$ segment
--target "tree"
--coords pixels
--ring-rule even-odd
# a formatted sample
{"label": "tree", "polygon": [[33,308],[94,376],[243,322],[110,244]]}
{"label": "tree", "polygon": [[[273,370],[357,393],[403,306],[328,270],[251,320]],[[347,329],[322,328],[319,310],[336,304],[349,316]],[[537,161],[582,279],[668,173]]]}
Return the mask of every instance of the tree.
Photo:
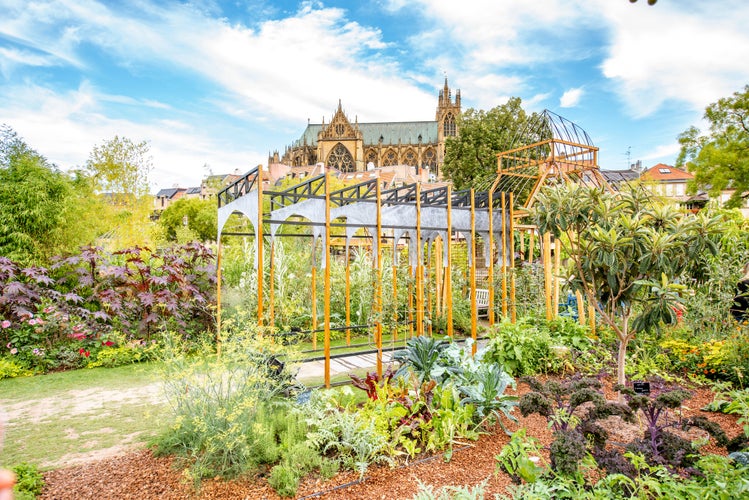
{"label": "tree", "polygon": [[127,138],[115,136],[114,138],[93,149],[86,164],[86,168],[96,184],[100,192],[107,192],[115,195],[138,198],[149,192],[148,175],[152,168],[152,162],[149,152],[149,147],[146,141],[136,144]]}
{"label": "tree", "polygon": [[23,264],[41,264],[48,257],[62,250],[64,238],[61,232],[71,208],[69,203],[73,198],[73,184],[71,179],[51,164],[41,155],[26,144],[10,127],[3,125],[0,129],[0,254]]}
{"label": "tree", "polygon": [[96,190],[108,202],[112,216],[110,224],[111,230],[108,235],[111,248],[116,249],[134,245],[146,245],[150,237],[150,222],[149,217],[152,206],[152,198],[149,193],[148,175],[152,168],[152,160],[149,154],[148,142],[133,143],[130,139],[116,136],[114,138],[94,147],[86,164],[85,171],[90,177]]}
{"label": "tree", "polygon": [[733,194],[726,203],[728,208],[739,207],[743,204],[742,195],[749,190],[749,84],[742,91],[734,93],[732,97],[723,98],[709,105],[705,110],[704,119],[710,123],[710,133],[704,136],[694,125],[681,134],[678,139],[681,145],[681,150],[676,162],[679,166],[686,165],[687,169],[695,175],[693,188],[706,189],[711,196],[718,197],[724,189],[734,189]]}
{"label": "tree", "polygon": [[535,113],[529,115],[521,108],[521,98],[513,97],[506,103],[488,111],[469,109],[464,112],[459,119],[459,136],[447,139],[444,164],[442,168],[443,175],[452,182],[456,189],[462,189],[474,186],[486,186],[497,176],[497,154],[515,147],[519,144],[530,144],[535,140],[526,141],[519,136],[526,128],[529,122],[537,118]]}
{"label": "tree", "polygon": [[625,385],[625,360],[627,345],[638,333],[658,328],[662,322],[671,323],[676,320],[676,311],[681,305],[681,294],[686,288],[677,281],[690,271],[694,257],[709,252],[716,255],[718,248],[714,242],[721,229],[720,217],[711,218],[682,212],[675,205],[665,204],[649,199],[645,189],[615,194],[603,190],[573,184],[545,188],[539,195],[533,211],[534,222],[542,233],[550,232],[561,243],[573,266],[573,274],[570,284],[574,290],[580,290],[595,307],[605,324],[612,328],[619,340],[617,363],[618,383]]}
{"label": "tree", "polygon": [[214,199],[201,200],[196,198],[181,198],[167,207],[162,213],[159,219],[159,223],[165,231],[167,239],[174,241],[178,239],[178,231],[187,221],[187,227],[202,241],[210,241],[215,240],[217,233],[217,216],[216,203]]}

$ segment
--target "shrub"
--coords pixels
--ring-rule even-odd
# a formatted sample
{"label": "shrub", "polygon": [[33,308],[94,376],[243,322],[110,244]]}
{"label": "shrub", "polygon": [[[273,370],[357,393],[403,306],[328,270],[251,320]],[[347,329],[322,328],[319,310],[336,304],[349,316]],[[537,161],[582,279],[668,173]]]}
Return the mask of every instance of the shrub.
{"label": "shrub", "polygon": [[15,378],[15,377],[31,375],[33,373],[22,366],[15,360],[4,357],[0,357],[0,380],[7,378]]}
{"label": "shrub", "polygon": [[16,483],[13,489],[17,499],[29,498],[32,499],[40,495],[44,486],[45,482],[42,475],[35,465],[23,462],[11,468],[16,475]]}

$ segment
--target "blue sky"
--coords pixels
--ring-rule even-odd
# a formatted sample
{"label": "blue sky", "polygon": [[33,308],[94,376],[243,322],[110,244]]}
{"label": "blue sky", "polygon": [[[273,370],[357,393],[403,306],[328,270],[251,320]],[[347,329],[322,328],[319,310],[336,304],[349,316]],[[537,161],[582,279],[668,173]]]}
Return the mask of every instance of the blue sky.
{"label": "blue sky", "polygon": [[117,135],[149,143],[154,165],[151,188],[197,185],[207,173],[243,172],[267,160],[269,151],[280,150],[302,134],[308,119],[315,123],[330,119],[340,99],[348,116],[361,122],[433,120],[439,91],[447,74],[451,87],[461,89],[463,108],[489,109],[519,95],[527,111],[551,110],[583,127],[600,149],[600,166],[607,169],[627,168],[628,157],[649,167],[659,162],[673,164],[678,152],[677,135],[693,124],[699,127],[705,106],[749,84],[749,3],[744,0],[659,0],[655,6],[627,0],[463,0],[277,1],[190,1],[0,0],[0,122],[11,126],[28,143],[63,169],[84,165],[92,149]]}

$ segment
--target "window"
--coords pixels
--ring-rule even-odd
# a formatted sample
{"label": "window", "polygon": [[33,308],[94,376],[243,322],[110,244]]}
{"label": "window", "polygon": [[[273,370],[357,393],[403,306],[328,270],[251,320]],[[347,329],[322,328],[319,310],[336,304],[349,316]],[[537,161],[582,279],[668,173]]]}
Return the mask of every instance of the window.
{"label": "window", "polygon": [[659,173],[664,174],[670,174],[671,172],[669,168],[659,168]]}
{"label": "window", "polygon": [[335,168],[342,172],[353,172],[355,169],[355,164],[352,156],[346,147],[339,142],[330,153],[328,157],[327,166]]}
{"label": "window", "polygon": [[456,128],[455,119],[452,113],[448,113],[445,118],[443,123],[444,131],[444,136],[447,137],[456,136]]}

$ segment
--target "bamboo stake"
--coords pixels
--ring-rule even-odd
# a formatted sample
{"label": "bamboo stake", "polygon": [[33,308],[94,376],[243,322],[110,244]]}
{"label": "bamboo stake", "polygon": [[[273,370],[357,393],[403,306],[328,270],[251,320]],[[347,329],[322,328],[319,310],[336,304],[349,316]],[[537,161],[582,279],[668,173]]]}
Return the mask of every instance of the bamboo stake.
{"label": "bamboo stake", "polygon": [[[413,310],[414,302],[414,287],[412,281],[409,279],[408,284],[408,336],[409,338],[413,337],[414,329],[414,308]],[[413,268],[410,264],[408,267],[408,272],[409,278],[413,275]]]}
{"label": "bamboo stake", "polygon": [[345,313],[346,317],[345,321],[346,329],[346,342],[347,346],[351,344],[351,335],[350,324],[351,326],[350,315],[351,311],[350,306],[350,249],[347,245],[346,250],[345,282]]}
{"label": "bamboo stake", "polygon": [[495,315],[495,288],[494,284],[495,278],[494,274],[495,268],[494,249],[495,245],[494,230],[494,216],[493,211],[494,203],[494,199],[493,195],[495,186],[493,184],[488,193],[488,228],[489,234],[488,241],[489,251],[488,274],[488,321],[490,326],[494,325]]}
{"label": "bamboo stake", "polygon": [[451,186],[447,185],[447,243],[447,262],[445,288],[447,315],[447,324],[448,334],[451,338],[454,334],[453,327],[452,292],[452,229],[451,225],[452,221],[452,207]]}
{"label": "bamboo stake", "polygon": [[375,236],[377,244],[377,254],[375,260],[376,266],[375,311],[376,317],[375,332],[377,352],[377,372],[378,376],[382,376],[382,289],[381,236],[382,232],[381,201],[381,187],[379,181],[376,185],[376,201],[377,205],[376,222],[376,234]]}
{"label": "bamboo stake", "polygon": [[474,342],[472,346],[472,354],[476,353],[477,347],[475,342],[477,338],[477,332],[478,312],[476,306],[476,242],[475,219],[475,196],[474,189],[471,187],[470,194],[471,199],[470,212],[471,251],[470,280],[471,323],[471,335]]}
{"label": "bamboo stake", "polygon": [[554,244],[554,259],[553,290],[553,302],[554,318],[558,317],[560,296],[560,285],[559,281],[560,271],[561,249],[561,245],[558,239],[555,239]]}
{"label": "bamboo stake", "polygon": [[393,317],[392,340],[394,344],[397,340],[398,316],[397,274],[397,267],[395,263],[395,249],[396,245],[394,241],[393,252],[392,279],[392,286],[393,308]]}
{"label": "bamboo stake", "polygon": [[514,192],[509,192],[509,233],[510,239],[509,243],[510,253],[510,301],[511,321],[514,325],[516,321],[516,288],[515,273],[514,230]]}
{"label": "bamboo stake", "polygon": [[331,228],[330,213],[330,197],[329,174],[326,172],[325,183],[325,225],[324,286],[324,349],[325,355],[324,374],[325,384],[326,388],[330,388],[330,336],[331,332],[330,327],[330,268],[331,263],[330,254],[330,232]]}
{"label": "bamboo stake", "polygon": [[[433,296],[433,286],[429,286],[433,283],[432,276],[432,259],[428,257],[426,259],[425,279],[426,299],[426,318],[428,319],[427,326],[428,335],[432,337],[432,318]],[[432,249],[431,243],[428,243],[428,249]],[[427,252],[426,255],[430,255],[431,252]]]}
{"label": "bamboo stake", "polygon": [[274,282],[275,268],[275,253],[274,249],[275,245],[274,239],[271,239],[270,246],[270,258],[269,281],[269,324],[272,328],[275,324],[275,310],[274,306],[275,298]]}
{"label": "bamboo stake", "polygon": [[257,268],[257,322],[260,334],[262,337],[263,315],[263,225],[263,200],[262,177],[262,165],[258,165],[256,176],[256,184],[258,200],[258,218],[256,232],[257,260],[256,258]]}
{"label": "bamboo stake", "polygon": [[502,279],[502,311],[503,319],[507,317],[508,304],[507,303],[508,298],[507,294],[508,290],[507,275],[507,235],[506,206],[506,194],[503,190],[501,193],[501,229],[502,233],[501,237],[502,247],[502,263],[501,267]]}
{"label": "bamboo stake", "polygon": [[[317,351],[317,295],[316,290],[317,286],[316,281],[316,266],[313,258],[311,273],[311,305],[312,335],[312,349]],[[314,237],[313,240],[313,252],[316,252],[316,245]]]}
{"label": "bamboo stake", "polygon": [[417,250],[416,254],[417,258],[416,281],[416,322],[416,333],[418,337],[424,335],[424,284],[423,249],[421,237],[421,201],[420,197],[421,191],[421,185],[417,183],[416,188],[416,244]]}
{"label": "bamboo stake", "polygon": [[551,269],[552,265],[551,258],[551,250],[550,233],[543,233],[543,242],[542,249],[544,273],[544,291],[545,295],[546,317],[547,320],[551,320],[553,311],[551,302],[552,298]]}
{"label": "bamboo stake", "polygon": [[216,292],[217,310],[217,329],[216,333],[217,355],[219,359],[221,356],[221,333],[222,323],[221,319],[222,315],[221,297],[222,275],[222,251],[221,238],[219,234],[218,240],[217,257],[217,288]]}
{"label": "bamboo stake", "polygon": [[585,317],[585,310],[582,293],[579,289],[575,293],[577,303],[578,317],[579,324],[584,326],[586,324]]}

